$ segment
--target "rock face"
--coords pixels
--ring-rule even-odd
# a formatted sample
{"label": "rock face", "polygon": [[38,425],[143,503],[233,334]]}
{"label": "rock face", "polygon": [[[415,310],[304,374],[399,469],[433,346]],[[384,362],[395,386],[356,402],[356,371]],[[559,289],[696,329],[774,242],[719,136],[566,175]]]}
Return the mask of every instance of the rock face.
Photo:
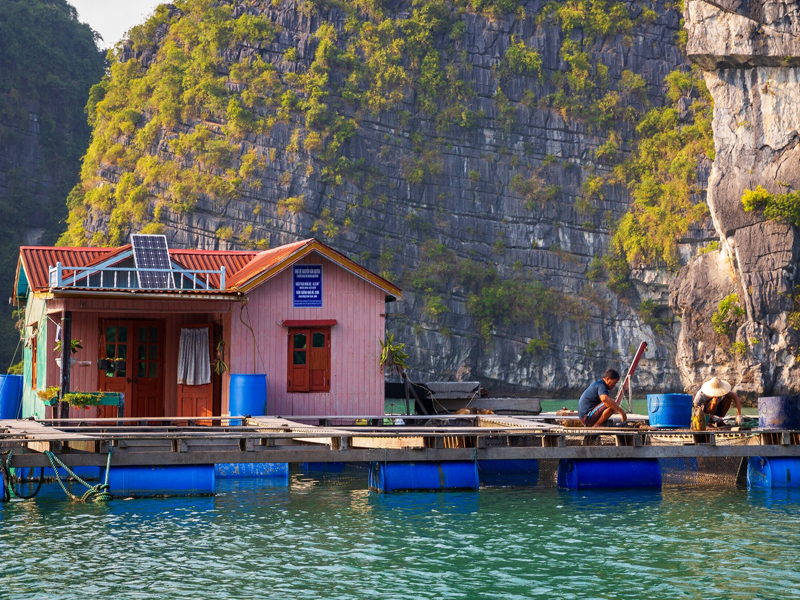
{"label": "rock face", "polygon": [[[687,63],[677,42],[681,21],[672,1],[657,0],[649,13],[637,2],[623,3],[632,27],[607,34],[589,32],[588,22],[566,28],[540,0],[530,0],[514,13],[488,16],[458,9],[449,2],[436,3],[463,25],[432,35],[441,65],[469,88],[463,118],[467,125],[453,126],[435,118],[447,109],[439,96],[435,110],[420,108],[424,87],[405,88],[395,104],[376,112],[354,105],[346,96],[345,73],[333,68],[326,89],[331,107],[356,123],[355,133],[343,144],[340,152],[366,176],[333,181],[323,175],[329,166],[316,154],[291,146],[306,117],[298,113],[277,120],[267,134],[247,134],[245,146],[268,158],[267,166],[246,180],[236,197],[217,202],[201,195],[190,212],[151,200],[147,210],[175,247],[236,248],[264,239],[272,246],[315,235],[374,270],[388,274],[406,290],[402,300],[389,308],[388,326],[409,348],[414,379],[477,379],[493,390],[573,396],[610,366],[625,370],[641,340],[650,345],[636,380],[636,393],[682,388],[674,357],[679,324],[673,321],[668,306],[671,275],[664,269],[644,268],[631,272],[632,287],[622,296],[610,291],[592,267],[608,250],[612,225],[628,210],[631,199],[625,186],[604,184],[597,192],[586,191],[596,176],[607,177],[634,149],[636,122],[650,107],[665,104],[664,76]],[[270,43],[250,39],[225,51],[225,72],[232,64],[262,58],[274,66],[283,83],[308,70],[320,45],[316,33],[324,22],[334,26],[341,51],[354,31],[352,19],[368,20],[324,4],[259,1],[235,4],[234,14],[253,13],[280,25],[280,34]],[[606,126],[592,125],[595,114],[574,115],[553,100],[577,71],[562,49],[569,39],[580,47],[586,41],[591,85],[617,93],[622,105]],[[521,43],[541,57],[541,74],[502,74],[510,46]],[[139,61],[142,69],[152,68],[168,25],[161,24],[148,47],[129,44],[120,52],[119,62]],[[110,213],[87,202],[80,224],[88,239],[109,230]],[[534,315],[533,281],[556,293],[538,321],[514,315],[510,305],[523,304]],[[189,119],[160,134],[147,152],[172,158],[169,142],[178,134],[195,131],[201,121]],[[104,160],[87,186],[116,185],[127,169],[119,162]],[[494,272],[497,294],[484,302],[483,332],[473,299],[486,288],[468,274]],[[699,245],[715,237],[709,224],[700,224],[679,242],[682,256],[695,255]],[[400,0],[384,3],[383,16],[401,21],[426,4]],[[617,158],[603,158],[598,150],[613,139],[618,147]],[[625,89],[632,73],[643,78],[638,94]],[[416,68],[407,48],[398,63],[413,72]],[[301,210],[286,210],[282,201],[303,197]],[[182,18],[173,6],[163,22]],[[649,300],[647,317],[639,312],[641,302]],[[118,136],[122,147],[132,143],[129,135]],[[228,90],[241,84],[228,80]]]}
{"label": "rock face", "polygon": [[[731,381],[737,391],[749,397],[796,393],[800,387],[800,373],[795,359],[799,338],[787,322],[787,315],[793,308],[794,289],[798,282],[797,266],[799,247],[796,229],[790,224],[766,219],[760,211],[745,212],[741,200],[745,190],[762,186],[773,194],[800,188],[798,132],[800,125],[800,14],[797,3],[765,1],[710,3],[699,0],[689,0],[686,5],[686,24],[689,34],[687,53],[704,71],[705,79],[714,100],[714,130],[716,155],[708,187],[708,206],[722,246],[717,256],[704,255],[683,269],[673,286],[673,305],[683,318],[678,350],[678,363],[685,386],[696,390],[708,376],[717,375]],[[709,324],[719,302],[730,294],[737,294],[746,315],[737,321],[731,335],[719,335]],[[738,345],[731,353],[733,335]]]}

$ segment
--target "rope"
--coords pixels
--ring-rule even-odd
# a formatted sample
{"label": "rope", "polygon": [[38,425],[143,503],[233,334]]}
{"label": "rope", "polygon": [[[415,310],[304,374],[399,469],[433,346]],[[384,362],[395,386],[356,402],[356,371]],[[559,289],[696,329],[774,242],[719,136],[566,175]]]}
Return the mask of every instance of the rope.
{"label": "rope", "polygon": [[[107,462],[105,482],[92,486],[76,474],[55,455],[49,451],[43,452],[48,458],[55,473],[56,479],[66,495],[75,501],[86,502],[90,501],[97,502],[105,502],[110,501],[113,497],[108,490],[109,490],[108,478],[110,469],[111,451],[109,451]],[[65,469],[70,476],[89,489],[80,497],[73,494],[66,488],[61,478],[58,468],[59,466]]]}
{"label": "rope", "polygon": [[17,490],[14,486],[13,480],[15,477],[12,473],[13,469],[10,465],[13,449],[6,452],[7,456],[5,463],[0,458],[0,472],[1,470],[4,483],[3,498],[3,502],[9,501],[13,496],[22,499],[32,499],[38,494],[41,488],[44,477],[43,470],[41,466],[36,487],[32,493],[27,495]]}

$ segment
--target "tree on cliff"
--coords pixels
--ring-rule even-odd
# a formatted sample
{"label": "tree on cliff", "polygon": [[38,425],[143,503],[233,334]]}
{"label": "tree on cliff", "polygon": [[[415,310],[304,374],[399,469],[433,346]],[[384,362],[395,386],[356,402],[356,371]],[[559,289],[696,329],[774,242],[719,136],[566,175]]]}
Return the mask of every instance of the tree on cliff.
{"label": "tree on cliff", "polygon": [[[84,110],[89,88],[103,76],[104,59],[96,44],[96,35],[87,24],[79,23],[75,9],[64,0],[3,0],[0,4],[0,289],[5,300],[11,293],[19,246],[26,243],[53,243],[61,229],[67,212],[64,200],[78,177],[81,156],[87,148],[90,134]],[[0,301],[0,372],[4,372],[12,358],[19,338],[14,331],[10,305]]]}

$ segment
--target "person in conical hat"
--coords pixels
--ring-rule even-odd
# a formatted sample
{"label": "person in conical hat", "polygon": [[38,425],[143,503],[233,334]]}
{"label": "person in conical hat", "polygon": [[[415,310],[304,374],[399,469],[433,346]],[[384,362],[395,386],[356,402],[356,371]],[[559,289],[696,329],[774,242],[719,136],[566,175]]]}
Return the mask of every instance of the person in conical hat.
{"label": "person in conical hat", "polygon": [[697,393],[694,398],[693,405],[701,408],[705,414],[709,415],[711,424],[719,426],[723,424],[723,418],[730,409],[732,403],[735,404],[737,415],[737,422],[741,422],[741,403],[739,398],[732,390],[732,386],[728,382],[717,377],[713,378],[705,382]]}

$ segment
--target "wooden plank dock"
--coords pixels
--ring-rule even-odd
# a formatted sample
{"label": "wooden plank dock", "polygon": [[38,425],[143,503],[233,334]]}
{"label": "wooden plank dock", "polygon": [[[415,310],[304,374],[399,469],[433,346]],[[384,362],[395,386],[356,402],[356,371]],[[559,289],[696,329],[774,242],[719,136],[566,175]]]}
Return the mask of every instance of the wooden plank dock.
{"label": "wooden plank dock", "polygon": [[[228,418],[69,419],[53,420],[0,421],[0,449],[13,448],[11,467],[50,466],[43,450],[51,450],[68,466],[104,466],[111,451],[111,465],[174,465],[230,463],[381,462],[405,462],[522,459],[764,457],[800,457],[800,431],[749,430],[733,431],[727,429],[693,433],[687,430],[649,430],[632,427],[595,429],[561,427],[540,417],[493,415],[436,416],[422,418],[403,416],[404,425],[395,425],[395,417],[375,416],[265,417],[247,418],[244,425],[230,426]],[[598,436],[597,445],[583,445],[588,436]]]}

